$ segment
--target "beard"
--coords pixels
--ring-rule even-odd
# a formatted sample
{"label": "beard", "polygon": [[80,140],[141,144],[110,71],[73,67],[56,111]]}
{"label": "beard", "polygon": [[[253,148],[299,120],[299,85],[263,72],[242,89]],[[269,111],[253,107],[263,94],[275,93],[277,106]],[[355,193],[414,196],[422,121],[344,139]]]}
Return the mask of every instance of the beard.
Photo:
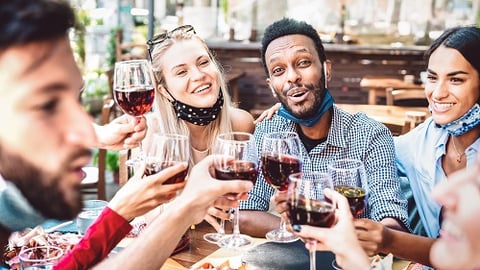
{"label": "beard", "polygon": [[[277,95],[280,102],[285,108],[289,112],[296,117],[302,119],[308,119],[313,117],[317,115],[317,111],[321,105],[327,88],[320,86],[324,85],[324,75],[320,80],[317,84],[295,84],[291,85],[288,89],[282,91],[283,95]],[[293,110],[292,106],[289,105],[287,100],[286,93],[293,88],[298,88],[296,87],[301,87],[306,89],[313,94],[314,98],[313,103],[309,106],[305,105],[306,101],[296,106],[296,110]]]}
{"label": "beard", "polygon": [[[62,220],[66,220],[75,218],[82,208],[82,198],[80,190],[80,184],[73,187],[74,198],[70,201],[67,201],[66,197],[61,189],[62,171],[57,172],[55,175],[49,174],[40,168],[37,167],[19,155],[8,153],[6,149],[0,143],[0,173],[4,179],[13,183],[19,189],[30,204],[46,218]],[[59,168],[67,168],[66,164],[79,157],[92,154],[89,149],[83,149],[76,152],[66,159],[64,164]]]}

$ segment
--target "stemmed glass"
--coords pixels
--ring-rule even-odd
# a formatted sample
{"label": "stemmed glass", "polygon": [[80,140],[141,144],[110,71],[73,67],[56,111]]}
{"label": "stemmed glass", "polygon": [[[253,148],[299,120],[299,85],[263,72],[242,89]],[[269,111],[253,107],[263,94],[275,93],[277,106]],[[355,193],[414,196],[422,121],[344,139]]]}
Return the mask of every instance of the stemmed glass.
{"label": "stemmed glass", "polygon": [[[258,175],[257,155],[257,151],[254,138],[252,134],[241,132],[231,132],[221,134],[217,137],[214,146],[213,152],[216,156],[214,161],[215,177],[220,180],[245,180],[255,183]],[[233,225],[233,234],[222,237],[217,243],[221,247],[230,248],[234,249],[248,245],[252,243],[252,239],[246,235],[240,234],[239,223],[239,207],[236,207],[234,214]],[[230,194],[228,195],[238,197],[238,194]]]}
{"label": "stemmed glass", "polygon": [[[139,118],[150,110],[153,104],[155,94],[152,73],[149,63],[146,59],[139,59],[135,60],[115,62],[113,85],[113,92],[115,100],[124,113]],[[130,159],[125,163],[129,166],[133,166],[136,162],[141,161],[144,157],[143,151],[141,143],[139,143],[139,154],[136,159]]]}
{"label": "stemmed glass", "polygon": [[[261,159],[261,166],[263,175],[266,181],[274,188],[278,191],[285,191],[288,189],[289,179],[289,175],[301,171],[301,164],[300,141],[297,134],[293,132],[273,132],[265,135],[263,139]],[[276,230],[271,231],[266,234],[267,239],[275,242],[286,243],[295,241],[299,238],[286,230],[285,220],[281,218],[280,228]]]}
{"label": "stemmed glass", "polygon": [[180,172],[166,180],[163,184],[172,184],[184,182],[188,171],[188,163],[190,156],[189,136],[174,134],[154,134],[153,137],[152,143],[148,145],[145,158],[145,175],[151,175],[157,173],[166,168],[179,164],[187,164],[186,168]]}
{"label": "stemmed glass", "polygon": [[[329,199],[324,196],[324,189],[327,188],[333,189],[333,185],[330,177],[327,173],[315,172],[302,172],[289,175],[290,182],[288,186],[287,201],[288,210],[287,214],[290,224],[307,225],[321,227],[331,227],[335,220],[334,211],[336,207]],[[309,245],[310,269],[316,270],[316,247],[317,241],[313,239],[305,239]]]}
{"label": "stemmed glass", "polygon": [[[328,171],[333,182],[335,190],[347,198],[350,208],[352,214],[355,218],[359,218],[362,213],[366,208],[368,191],[368,181],[364,165],[362,161],[354,159],[341,159],[335,161],[328,165]],[[336,264],[336,260],[333,260],[332,265],[335,269],[342,269]]]}

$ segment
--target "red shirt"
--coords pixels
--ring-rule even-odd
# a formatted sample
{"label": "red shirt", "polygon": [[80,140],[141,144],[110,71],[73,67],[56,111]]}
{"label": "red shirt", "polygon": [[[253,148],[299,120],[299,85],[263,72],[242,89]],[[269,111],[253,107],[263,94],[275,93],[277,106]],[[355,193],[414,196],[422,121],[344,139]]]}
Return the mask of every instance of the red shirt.
{"label": "red shirt", "polygon": [[109,208],[107,206],[99,216],[86,231],[85,234],[76,246],[69,252],[55,265],[53,269],[89,269],[104,259],[117,244],[129,233],[132,228],[128,221]]}

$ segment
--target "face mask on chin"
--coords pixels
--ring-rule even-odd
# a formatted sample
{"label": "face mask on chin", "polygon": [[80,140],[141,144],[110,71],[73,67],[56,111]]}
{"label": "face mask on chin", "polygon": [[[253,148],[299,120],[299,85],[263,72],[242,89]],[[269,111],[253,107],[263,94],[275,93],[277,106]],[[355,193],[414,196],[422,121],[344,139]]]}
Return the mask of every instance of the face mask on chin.
{"label": "face mask on chin", "polygon": [[216,119],[220,113],[223,106],[224,101],[223,96],[221,88],[218,97],[215,103],[212,107],[200,108],[189,105],[182,102],[176,99],[172,96],[167,89],[167,92],[173,100],[171,102],[173,106],[178,118],[179,118],[195,125],[204,126],[209,124]]}
{"label": "face mask on chin", "polygon": [[464,134],[471,130],[480,124],[480,107],[477,102],[468,112],[458,119],[444,125],[436,125],[446,130],[449,134],[456,137]]}

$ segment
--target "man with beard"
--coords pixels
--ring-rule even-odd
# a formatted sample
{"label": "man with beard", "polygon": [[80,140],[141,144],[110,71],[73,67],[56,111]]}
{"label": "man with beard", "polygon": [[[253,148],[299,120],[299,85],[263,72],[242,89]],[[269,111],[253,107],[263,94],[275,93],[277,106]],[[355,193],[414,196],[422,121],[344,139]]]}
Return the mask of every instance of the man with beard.
{"label": "man with beard", "polygon": [[[111,130],[120,132],[120,136],[107,136],[98,140],[90,118],[83,108],[78,99],[82,85],[82,76],[75,62],[68,37],[68,30],[74,25],[74,14],[68,3],[60,0],[0,0],[0,121],[3,127],[0,131],[0,246],[4,247],[11,232],[33,225],[45,218],[65,220],[75,218],[83,205],[79,186],[83,176],[82,168],[89,163],[91,156],[90,148],[97,146],[116,148],[123,144],[131,145],[137,138],[124,139],[120,126],[110,126]],[[237,198],[227,197],[218,198],[227,193],[246,193],[253,185],[247,181],[217,181],[210,176],[209,169],[214,159],[207,158],[192,169],[191,174],[196,177],[195,181],[180,184],[162,185],[167,179],[185,169],[184,165],[173,166],[147,178],[141,178],[144,167],[119,191],[109,204],[109,233],[90,233],[96,237],[90,243],[90,250],[82,250],[101,256],[87,259],[99,260],[119,237],[128,232],[128,219],[144,213],[171,198],[177,190],[184,187],[183,191],[172,203],[171,210],[163,212],[136,242],[97,268],[102,269],[158,269],[169,256],[185,231],[191,224],[201,221],[211,205],[226,209],[237,206]],[[92,260],[81,266],[67,263],[57,267],[63,269],[83,269],[91,266]],[[82,255],[67,255],[72,260],[85,260]],[[109,236],[116,236],[115,241],[110,241]],[[109,242],[99,246],[98,241]],[[87,232],[85,237],[93,237]]]}
{"label": "man with beard", "polygon": [[[267,27],[262,42],[261,57],[267,76],[267,83],[282,105],[277,114],[270,119],[257,124],[254,134],[260,151],[264,135],[271,132],[289,131],[298,133],[301,143],[302,171],[327,171],[327,166],[335,160],[342,159],[357,159],[363,161],[365,166],[369,185],[368,204],[362,216],[381,222],[387,226],[401,230],[408,230],[407,215],[407,202],[401,194],[396,171],[394,146],[391,134],[385,126],[369,118],[363,113],[350,114],[334,106],[332,97],[327,88],[327,83],[332,76],[331,63],[326,57],[319,35],[311,25],[291,19],[284,18]],[[278,228],[280,219],[275,215],[268,212],[270,200],[275,190],[265,181],[263,174],[259,172],[259,177],[254,188],[250,193],[248,201],[241,203],[241,220],[242,232],[262,238],[268,231]],[[274,198],[281,201],[286,199],[285,191]],[[295,239],[293,234],[291,240]]]}

